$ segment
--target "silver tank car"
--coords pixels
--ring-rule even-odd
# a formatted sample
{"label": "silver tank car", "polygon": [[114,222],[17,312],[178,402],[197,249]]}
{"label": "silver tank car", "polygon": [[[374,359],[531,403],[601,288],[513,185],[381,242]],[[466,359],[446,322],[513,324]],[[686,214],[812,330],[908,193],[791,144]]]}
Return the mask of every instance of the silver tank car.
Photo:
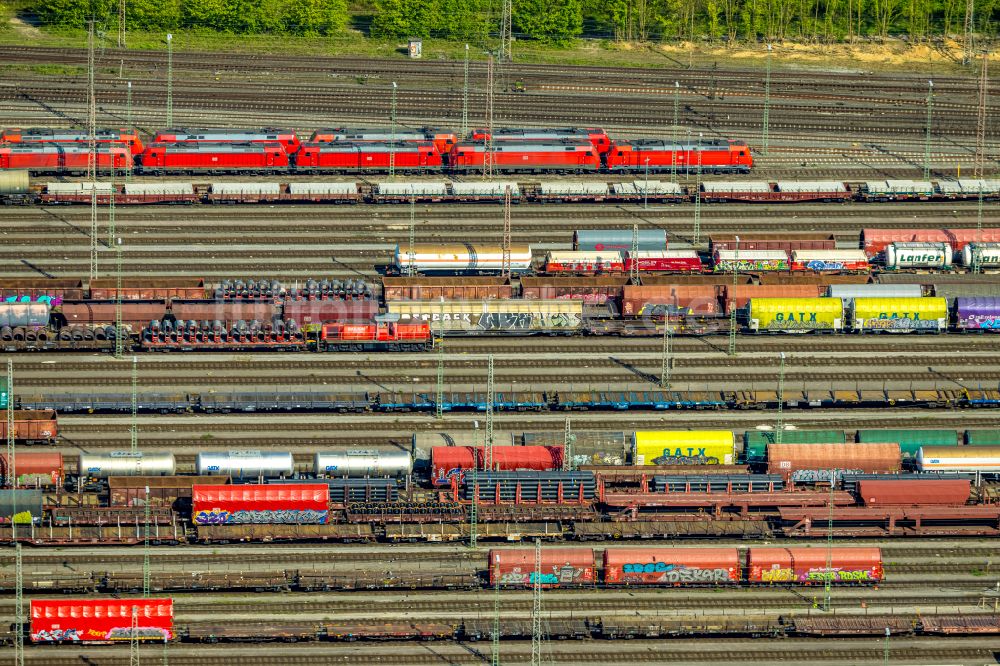
{"label": "silver tank car", "polygon": [[79,475],[94,478],[106,478],[114,476],[170,476],[175,474],[176,467],[174,454],[167,452],[148,453],[138,452],[134,454],[128,451],[114,451],[109,453],[95,454],[80,453],[78,464]]}
{"label": "silver tank car", "polygon": [[215,475],[228,476],[232,478],[285,477],[293,475],[294,471],[293,453],[252,450],[232,450],[199,453],[196,458],[196,474],[201,475]]}
{"label": "silver tank car", "polygon": [[0,303],[0,326],[21,327],[29,326],[38,327],[47,326],[50,314],[50,307],[48,303],[40,302],[30,302],[28,303]]}
{"label": "silver tank car", "polygon": [[409,452],[395,447],[387,446],[362,449],[351,449],[317,452],[314,457],[314,472],[317,477],[407,477],[412,471],[412,460]]}

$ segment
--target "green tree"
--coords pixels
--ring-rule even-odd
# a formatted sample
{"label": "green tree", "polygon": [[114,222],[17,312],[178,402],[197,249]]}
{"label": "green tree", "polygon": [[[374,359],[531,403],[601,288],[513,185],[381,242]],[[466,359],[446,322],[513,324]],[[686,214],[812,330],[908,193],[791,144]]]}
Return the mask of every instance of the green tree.
{"label": "green tree", "polygon": [[126,27],[131,30],[136,28],[153,30],[160,29],[175,29],[180,24],[181,12],[181,0],[163,0],[156,2],[149,0],[126,0]]}
{"label": "green tree", "polygon": [[93,18],[99,21],[108,17],[112,9],[112,3],[108,0],[39,0],[34,8],[40,20],[45,24],[72,27],[86,27],[87,21]]}
{"label": "green tree", "polygon": [[195,27],[211,27],[222,29],[226,14],[226,0],[183,0],[181,7],[181,18],[184,25]]}
{"label": "green tree", "polygon": [[341,31],[345,27],[348,17],[346,0],[291,0],[287,6],[284,16],[288,31],[296,34],[313,35],[321,34],[328,35]]}
{"label": "green tree", "polygon": [[564,43],[582,33],[582,8],[580,0],[514,0],[512,7],[512,21],[516,30],[532,38],[553,43]]}

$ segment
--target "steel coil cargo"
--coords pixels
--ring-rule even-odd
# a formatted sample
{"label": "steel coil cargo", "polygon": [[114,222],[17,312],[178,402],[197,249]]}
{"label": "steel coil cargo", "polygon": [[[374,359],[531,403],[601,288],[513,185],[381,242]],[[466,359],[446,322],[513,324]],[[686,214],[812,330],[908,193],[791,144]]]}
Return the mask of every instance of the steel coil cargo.
{"label": "steel coil cargo", "polygon": [[734,436],[731,431],[638,431],[633,434],[632,447],[632,459],[634,465],[687,465],[692,464],[733,465],[735,460],[735,445]]}
{"label": "steel coil cargo", "polygon": [[[411,269],[421,273],[473,274],[487,272],[498,272],[504,269],[504,253],[502,247],[497,245],[462,243],[430,244],[421,243],[413,245],[413,255],[411,260],[409,247],[396,246],[394,253],[394,268],[401,272]],[[515,273],[522,273],[531,270],[532,253],[530,246],[526,244],[512,244],[509,253],[510,270]]]}
{"label": "steel coil cargo", "polygon": [[196,458],[196,475],[217,475],[226,476],[236,479],[265,477],[263,478],[291,476],[294,472],[294,461],[291,452],[260,451],[256,450],[229,450],[231,451],[199,452]]}
{"label": "steel coil cargo", "polygon": [[954,447],[926,446],[920,448],[917,457],[917,469],[922,472],[949,471],[995,475],[1000,474],[1000,446]]}
{"label": "steel coil cargo", "polygon": [[1000,330],[1000,297],[960,297],[955,300],[955,320],[957,328],[964,331],[995,331]]}
{"label": "steel coil cargo", "polygon": [[764,583],[789,582],[822,584],[828,580],[840,583],[867,583],[878,582],[883,579],[883,568],[881,550],[877,548],[857,547],[859,548],[837,547],[831,549],[823,548],[750,548],[748,556],[748,581]]}
{"label": "steel coil cargo", "polygon": [[734,548],[607,548],[603,555],[604,583],[611,585],[673,585],[677,586],[696,585],[736,584],[741,581],[739,551]]}
{"label": "steel coil cargo", "polygon": [[578,300],[567,300],[499,301],[486,299],[479,301],[449,301],[441,302],[427,301],[393,302],[387,303],[387,313],[398,315],[401,322],[406,323],[415,321],[430,322],[432,333],[437,334],[441,325],[442,313],[444,318],[443,327],[445,332],[455,334],[487,332],[500,335],[506,334],[521,335],[534,333],[569,334],[579,329],[583,322],[583,302]]}
{"label": "steel coil cargo", "polygon": [[941,429],[859,429],[856,434],[856,441],[860,443],[893,442],[899,445],[903,460],[915,459],[921,447],[928,446],[941,446],[954,447],[959,445],[958,431]]}
{"label": "steel coil cargo", "polygon": [[925,297],[921,298],[855,298],[852,309],[853,325],[854,331],[895,332],[940,332],[947,329],[948,321],[948,304],[946,299],[938,297]]}
{"label": "steel coil cargo", "polygon": [[[542,587],[571,587],[594,584],[596,580],[596,571],[593,551],[589,548],[554,548],[546,547],[541,549],[541,579],[538,581]],[[535,549],[525,549],[490,549],[488,556],[488,565],[491,586],[495,585],[521,587],[531,587],[536,581]]]}
{"label": "steel coil cargo", "polygon": [[885,249],[885,265],[887,269],[916,268],[934,268],[945,269],[951,267],[953,257],[951,244],[945,243],[918,243],[896,242],[888,245]]}
{"label": "steel coil cargo", "polygon": [[[796,430],[782,430],[782,443],[795,444],[841,444],[846,443],[846,433],[841,430]],[[766,453],[767,447],[776,443],[776,433],[773,429],[768,431],[758,430],[745,431],[743,455],[746,462],[766,462]]]}
{"label": "steel coil cargo", "polygon": [[[631,251],[633,246],[633,231],[627,229],[615,230],[575,230],[574,235],[574,249],[580,251]],[[639,251],[648,250],[663,250],[667,248],[667,242],[666,231],[659,229],[639,229],[638,234],[638,247]]]}
{"label": "steel coil cargo", "polygon": [[398,447],[384,446],[364,449],[347,448],[339,450],[317,452],[314,456],[313,473],[319,477],[405,477],[412,473],[412,460],[409,452]]}
{"label": "steel coil cargo", "polygon": [[845,474],[872,473],[895,473],[901,470],[900,446],[895,443],[798,444],[771,444],[767,448],[768,474],[782,474],[795,483],[829,483],[832,478],[839,478]]}
{"label": "steel coil cargo", "polygon": [[749,300],[748,313],[749,330],[756,332],[763,331],[801,333],[816,331],[840,331],[843,327],[843,301],[838,298],[757,298]]}
{"label": "steel coil cargo", "polygon": [[78,473],[81,477],[98,478],[106,478],[114,476],[171,476],[175,474],[176,466],[174,454],[167,452],[144,452],[115,451],[103,454],[92,454],[84,453],[80,454],[78,464]]}

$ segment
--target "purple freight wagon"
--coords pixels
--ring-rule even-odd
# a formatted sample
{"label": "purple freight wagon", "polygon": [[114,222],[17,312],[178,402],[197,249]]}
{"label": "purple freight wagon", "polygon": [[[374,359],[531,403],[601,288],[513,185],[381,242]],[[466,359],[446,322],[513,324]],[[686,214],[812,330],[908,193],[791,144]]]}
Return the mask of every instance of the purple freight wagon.
{"label": "purple freight wagon", "polygon": [[1000,297],[958,297],[956,301],[956,325],[959,330],[991,330],[1000,332]]}

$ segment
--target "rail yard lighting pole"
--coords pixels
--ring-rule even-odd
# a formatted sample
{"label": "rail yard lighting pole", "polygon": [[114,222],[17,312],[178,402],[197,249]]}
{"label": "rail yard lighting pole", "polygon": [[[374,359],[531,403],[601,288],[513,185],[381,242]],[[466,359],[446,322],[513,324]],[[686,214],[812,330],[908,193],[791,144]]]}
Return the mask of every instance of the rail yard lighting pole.
{"label": "rail yard lighting pole", "polygon": [[149,499],[150,489],[148,485],[145,488],[144,525],[144,540],[143,563],[143,599],[149,598],[150,592],[150,581],[151,577],[150,568],[150,553],[149,549],[150,543],[149,535],[150,523],[150,497]]}
{"label": "rail yard lighting pole", "polygon": [[883,663],[888,666],[889,662],[890,646],[890,640],[891,632],[889,627],[885,627],[885,639],[884,644]]}
{"label": "rail yard lighting pole", "polygon": [[695,245],[700,242],[701,187],[702,165],[702,160],[703,148],[702,144],[703,134],[699,132],[699,142],[697,152],[697,162],[695,195],[694,208],[694,225],[692,241]]}
{"label": "rail yard lighting pole", "polygon": [[463,100],[462,115],[461,132],[463,140],[468,135],[468,114],[469,92],[469,45],[465,43],[465,54],[463,72]]}
{"label": "rail yard lighting pole", "polygon": [[576,435],[572,431],[570,417],[566,417],[564,427],[564,444],[563,463],[562,467],[564,471],[573,471],[574,467],[573,460],[573,445],[576,439]]}
{"label": "rail yard lighting pole", "polygon": [[[472,493],[472,499],[470,507],[469,536],[469,546],[472,550],[477,548],[478,532],[479,481],[478,474],[478,466],[474,463],[471,470],[472,477],[471,481]],[[479,421],[474,421],[474,430],[473,451],[475,451],[479,443]]]}
{"label": "rail yard lighting pole", "polygon": [[679,118],[679,82],[675,81],[674,89],[673,110],[673,120],[672,133],[671,137],[673,146],[671,162],[671,182],[677,184],[677,134]]}
{"label": "rail yard lighting pole", "polygon": [[932,109],[933,97],[933,81],[928,79],[928,90],[926,106],[926,119],[925,136],[924,157],[923,180],[929,180],[930,176],[931,144]]}
{"label": "rail yard lighting pole", "polygon": [[666,311],[664,324],[662,357],[660,386],[665,390],[669,390],[671,378],[673,362],[672,353],[672,329],[670,319],[669,311]]}
{"label": "rail yard lighting pole", "polygon": [[442,295],[439,302],[439,311],[438,334],[436,342],[438,348],[435,410],[435,418],[439,420],[443,419],[443,408],[444,390],[443,386],[444,372],[444,319],[445,315],[444,298]]}
{"label": "rail yard lighting pole", "polygon": [[774,440],[776,444],[781,444],[783,437],[783,417],[784,395],[785,352],[780,352],[779,375],[777,397],[777,418],[775,436]]}
{"label": "rail yard lighting pole", "polygon": [[391,102],[391,110],[390,114],[391,132],[389,162],[389,178],[394,177],[395,165],[396,120],[396,105],[397,83],[392,81]]}
{"label": "rail yard lighting pole", "polygon": [[649,170],[650,158],[647,157],[645,160],[645,180],[643,185],[644,205],[644,209],[648,209],[648,198],[649,176]]}
{"label": "rail yard lighting pole", "polygon": [[769,112],[770,94],[771,64],[772,46],[769,42],[767,45],[766,67],[765,90],[762,131],[762,155],[767,157],[769,150]]}
{"label": "rail yard lighting pole", "polygon": [[736,311],[736,303],[735,294],[737,286],[740,237],[736,235],[735,240],[735,249],[733,265],[733,294],[729,296],[730,312],[730,328],[728,353],[731,357],[736,355],[736,334],[737,330]]}
{"label": "rail yard lighting pole", "polygon": [[166,34],[167,48],[167,82],[166,123],[168,128],[172,128],[173,122],[172,93],[172,33]]}
{"label": "rail yard lighting pole", "polygon": [[[126,126],[130,133],[132,130],[132,83],[127,81],[126,98]],[[131,175],[131,166],[126,163],[125,170],[125,179],[126,183],[130,181]]]}

